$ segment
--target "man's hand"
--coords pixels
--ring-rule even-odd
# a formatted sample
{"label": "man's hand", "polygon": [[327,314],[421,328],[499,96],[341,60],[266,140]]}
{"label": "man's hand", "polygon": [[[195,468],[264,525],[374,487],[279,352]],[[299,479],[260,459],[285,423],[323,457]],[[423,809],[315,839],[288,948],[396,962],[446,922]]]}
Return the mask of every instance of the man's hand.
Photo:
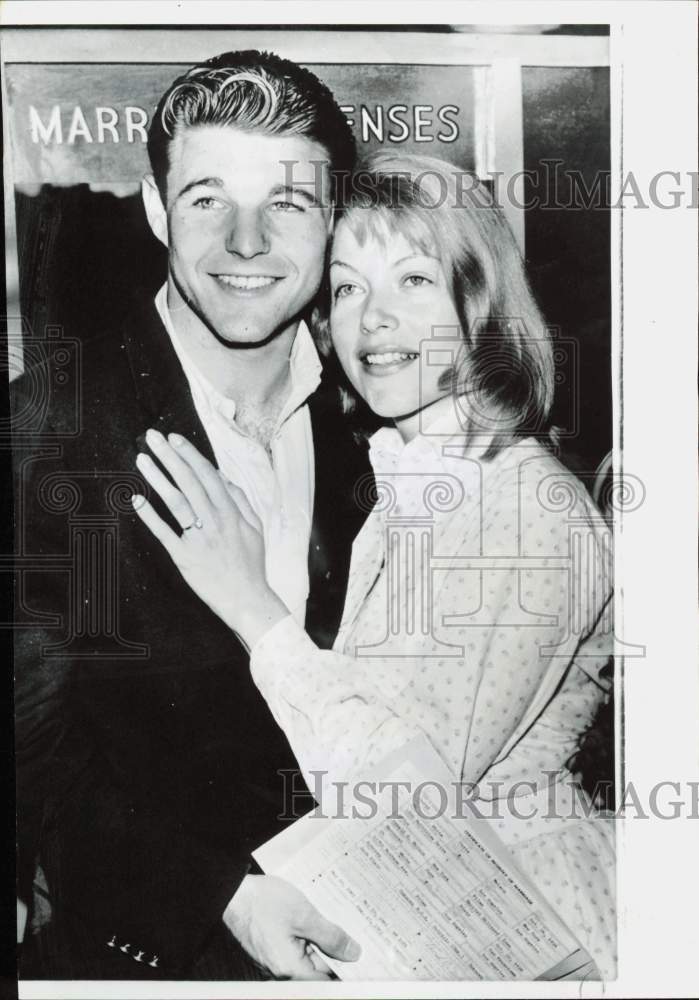
{"label": "man's hand", "polygon": [[344,961],[356,961],[360,954],[360,946],[338,926],[326,920],[301,892],[287,882],[274,876],[248,875],[223,913],[223,920],[234,936],[258,964],[264,967],[277,978],[305,980],[328,980],[330,973],[319,958],[308,953],[307,944],[313,943],[329,956]]}

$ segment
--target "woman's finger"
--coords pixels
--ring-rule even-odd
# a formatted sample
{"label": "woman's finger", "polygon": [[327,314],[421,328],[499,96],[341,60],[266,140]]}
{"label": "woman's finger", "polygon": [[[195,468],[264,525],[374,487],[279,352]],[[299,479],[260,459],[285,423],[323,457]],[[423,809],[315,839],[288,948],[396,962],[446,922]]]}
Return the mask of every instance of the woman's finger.
{"label": "woman's finger", "polygon": [[229,505],[229,499],[217,469],[183,436],[175,433],[168,435],[168,441],[176,451],[177,455],[183,459],[191,469],[206,492],[212,504],[222,510],[226,510]]}
{"label": "woman's finger", "polygon": [[196,475],[187,463],[181,458],[163,435],[153,429],[149,429],[146,434],[146,441],[148,445],[170,475],[183,495],[190,505],[195,516],[207,522],[211,520],[212,506],[207,493]]}
{"label": "woman's finger", "polygon": [[255,530],[262,534],[262,524],[242,489],[230,481],[216,468],[183,436],[176,434],[170,434],[167,441],[177,450],[177,454],[186,461],[206,491],[212,504],[223,512],[230,510],[232,500],[238,511]]}
{"label": "woman's finger", "polygon": [[181,544],[181,540],[173,530],[160,518],[146,498],[138,494],[134,494],[131,499],[134,511],[155,537],[164,547],[175,563],[177,563]]}
{"label": "woman's finger", "polygon": [[187,499],[183,495],[167,478],[160,470],[152,459],[144,453],[138,453],[136,460],[136,464],[139,470],[155,492],[159,495],[181,527],[185,529],[195,521],[198,516]]}

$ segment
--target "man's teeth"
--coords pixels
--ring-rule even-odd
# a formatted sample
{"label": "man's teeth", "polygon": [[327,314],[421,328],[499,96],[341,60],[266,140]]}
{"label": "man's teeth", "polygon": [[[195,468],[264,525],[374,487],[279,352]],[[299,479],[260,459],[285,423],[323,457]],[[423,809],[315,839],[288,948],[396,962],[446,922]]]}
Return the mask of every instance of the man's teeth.
{"label": "man's teeth", "polygon": [[390,352],[391,353],[373,354],[367,354],[365,358],[365,362],[370,365],[387,365],[403,361],[416,359],[419,355],[416,353]]}
{"label": "man's teeth", "polygon": [[218,280],[225,284],[235,288],[243,290],[248,289],[255,289],[269,286],[277,279],[269,276],[247,276],[217,275]]}

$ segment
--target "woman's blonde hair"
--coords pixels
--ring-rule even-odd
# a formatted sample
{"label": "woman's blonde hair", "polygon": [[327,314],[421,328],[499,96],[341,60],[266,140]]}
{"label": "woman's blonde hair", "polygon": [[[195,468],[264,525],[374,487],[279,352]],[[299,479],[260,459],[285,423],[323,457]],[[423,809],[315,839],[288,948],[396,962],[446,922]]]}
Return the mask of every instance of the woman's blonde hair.
{"label": "woman's blonde hair", "polygon": [[[460,321],[463,349],[441,388],[468,396],[469,430],[493,433],[493,443],[486,454],[493,455],[516,436],[546,433],[554,386],[553,351],[546,326],[526,278],[523,261],[508,222],[486,186],[475,177],[443,159],[383,152],[372,155],[355,173],[336,221],[348,225],[362,246],[369,235],[382,241],[394,234],[402,234],[418,250],[439,255]],[[310,320],[322,352],[327,356],[333,355],[330,333],[331,300],[326,278]],[[346,411],[356,408],[356,399],[347,383],[342,385]]]}

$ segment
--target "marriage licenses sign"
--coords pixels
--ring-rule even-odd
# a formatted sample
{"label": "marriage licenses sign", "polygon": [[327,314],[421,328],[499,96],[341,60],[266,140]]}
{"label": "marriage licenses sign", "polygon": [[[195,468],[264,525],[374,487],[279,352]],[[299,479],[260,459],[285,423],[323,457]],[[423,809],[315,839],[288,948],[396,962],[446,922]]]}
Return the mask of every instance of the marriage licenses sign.
{"label": "marriage licenses sign", "polygon": [[[133,187],[147,170],[146,140],[149,122],[159,99],[172,80],[189,68],[182,64],[13,64],[6,65],[6,74],[15,184],[30,190],[45,183],[63,186],[85,183]],[[441,156],[468,170],[476,169],[477,68],[460,66],[349,64],[307,64],[333,91],[355,133],[360,154],[381,147]]]}

